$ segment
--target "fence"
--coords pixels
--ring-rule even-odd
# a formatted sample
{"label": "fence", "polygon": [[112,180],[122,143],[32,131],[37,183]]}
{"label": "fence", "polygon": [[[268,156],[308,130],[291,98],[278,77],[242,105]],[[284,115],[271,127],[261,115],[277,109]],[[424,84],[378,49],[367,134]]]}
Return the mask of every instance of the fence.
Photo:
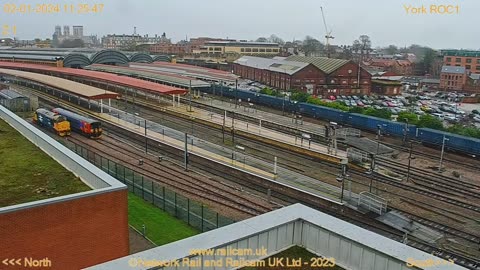
{"label": "fence", "polygon": [[234,220],[224,217],[206,207],[202,204],[191,200],[163,186],[152,180],[145,177],[141,174],[124,166],[106,158],[92,151],[87,148],[69,141],[65,145],[93,164],[119,180],[127,186],[129,191],[148,202],[194,227],[203,232],[218,228],[235,222]]}

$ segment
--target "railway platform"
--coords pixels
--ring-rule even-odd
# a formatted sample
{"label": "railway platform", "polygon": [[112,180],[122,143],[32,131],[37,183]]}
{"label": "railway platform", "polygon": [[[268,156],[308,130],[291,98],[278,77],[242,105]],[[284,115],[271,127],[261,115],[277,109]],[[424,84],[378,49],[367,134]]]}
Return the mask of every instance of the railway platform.
{"label": "railway platform", "polygon": [[[293,136],[267,128],[263,128],[260,120],[258,124],[248,123],[248,122],[224,115],[217,114],[203,109],[190,107],[187,103],[178,107],[167,107],[167,110],[180,114],[186,115],[191,118],[197,118],[206,121],[237,130],[274,140],[282,142],[292,146],[319,153],[336,157],[342,159],[347,157],[347,152],[338,149],[335,154],[332,148],[330,154],[328,147],[324,145],[311,141],[311,136],[309,132],[303,133],[299,136]],[[273,121],[272,116],[269,116],[269,121]],[[263,115],[262,117],[258,119],[263,119]]]}
{"label": "railway platform", "polygon": [[[188,136],[187,143],[188,152],[225,164],[235,169],[242,170],[261,177],[306,191],[320,197],[326,198],[333,201],[340,201],[341,188],[339,187],[325,183],[320,180],[309,177],[280,166],[276,166],[273,160],[269,162],[247,155],[236,149],[232,149],[217,145],[204,141],[192,136]],[[114,108],[103,109],[112,112],[108,113],[92,113],[102,120],[129,130],[140,135],[144,136],[145,132],[145,119],[135,115],[129,114]],[[179,149],[185,149],[184,133],[163,126],[146,119],[147,127],[147,137]],[[348,190],[348,184],[343,201],[351,201],[353,204],[359,196]]]}

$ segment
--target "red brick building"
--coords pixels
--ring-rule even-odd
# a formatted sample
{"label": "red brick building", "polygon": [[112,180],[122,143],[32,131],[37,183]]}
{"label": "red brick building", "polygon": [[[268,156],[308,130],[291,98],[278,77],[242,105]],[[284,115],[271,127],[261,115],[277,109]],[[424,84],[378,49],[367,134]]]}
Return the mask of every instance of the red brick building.
{"label": "red brick building", "polygon": [[17,258],[31,257],[36,260],[48,258],[51,263],[51,267],[46,267],[41,269],[80,269],[125,256],[129,254],[127,195],[128,190],[109,192],[42,205],[21,209],[0,214],[0,247],[2,258]]}
{"label": "red brick building", "polygon": [[186,44],[182,43],[173,44],[171,43],[156,43],[158,44],[151,45],[149,48],[149,52],[153,54],[161,54],[176,55],[183,56],[186,52],[186,48],[187,48]]}
{"label": "red brick building", "polygon": [[464,67],[468,71],[472,73],[480,73],[480,51],[453,50],[442,50],[441,52],[443,56],[443,66]]}
{"label": "red brick building", "polygon": [[379,95],[383,95],[392,96],[401,95],[402,91],[402,85],[399,81],[385,80],[379,79],[375,79],[373,80],[372,81],[372,90],[371,92]]}
{"label": "red brick building", "polygon": [[464,91],[470,93],[480,94],[480,74],[469,74],[471,75],[467,78],[466,83],[464,87]]}
{"label": "red brick building", "polygon": [[291,56],[287,58],[277,58],[271,59],[256,57],[244,56],[234,62],[233,70],[235,74],[247,79],[259,82],[277,89],[286,90],[294,89],[320,96],[364,94],[369,94],[371,86],[371,74],[362,68],[359,71],[358,65],[349,60],[315,57]]}
{"label": "red brick building", "polygon": [[462,91],[467,81],[468,74],[467,70],[463,67],[457,66],[444,66],[441,73],[440,80],[440,87],[439,85],[440,90],[449,91]]}
{"label": "red brick building", "polygon": [[367,68],[378,71],[390,72],[394,73],[398,75],[413,75],[415,66],[414,63],[408,60],[383,59],[371,59],[371,60],[365,63],[364,63]]}

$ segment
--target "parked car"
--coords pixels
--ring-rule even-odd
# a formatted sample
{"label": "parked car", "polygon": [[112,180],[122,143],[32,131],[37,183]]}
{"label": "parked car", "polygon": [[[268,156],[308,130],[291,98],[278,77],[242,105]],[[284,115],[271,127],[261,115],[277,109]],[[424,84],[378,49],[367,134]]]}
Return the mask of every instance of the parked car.
{"label": "parked car", "polygon": [[479,115],[480,113],[478,110],[472,110],[472,113],[475,114]]}
{"label": "parked car", "polygon": [[357,107],[358,106],[362,107],[365,105],[362,101],[361,103],[361,100],[356,100]]}

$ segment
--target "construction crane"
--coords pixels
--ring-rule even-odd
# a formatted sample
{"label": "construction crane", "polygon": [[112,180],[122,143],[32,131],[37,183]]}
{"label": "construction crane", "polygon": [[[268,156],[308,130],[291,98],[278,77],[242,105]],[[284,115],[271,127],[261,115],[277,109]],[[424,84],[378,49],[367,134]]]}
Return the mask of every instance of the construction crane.
{"label": "construction crane", "polygon": [[321,9],[323,21],[325,29],[325,33],[326,33],[325,37],[326,39],[326,43],[327,57],[330,58],[330,54],[329,43],[330,39],[334,39],[335,38],[331,35],[332,31],[333,30],[328,31],[328,30],[324,14],[323,9],[323,7],[320,7]]}

